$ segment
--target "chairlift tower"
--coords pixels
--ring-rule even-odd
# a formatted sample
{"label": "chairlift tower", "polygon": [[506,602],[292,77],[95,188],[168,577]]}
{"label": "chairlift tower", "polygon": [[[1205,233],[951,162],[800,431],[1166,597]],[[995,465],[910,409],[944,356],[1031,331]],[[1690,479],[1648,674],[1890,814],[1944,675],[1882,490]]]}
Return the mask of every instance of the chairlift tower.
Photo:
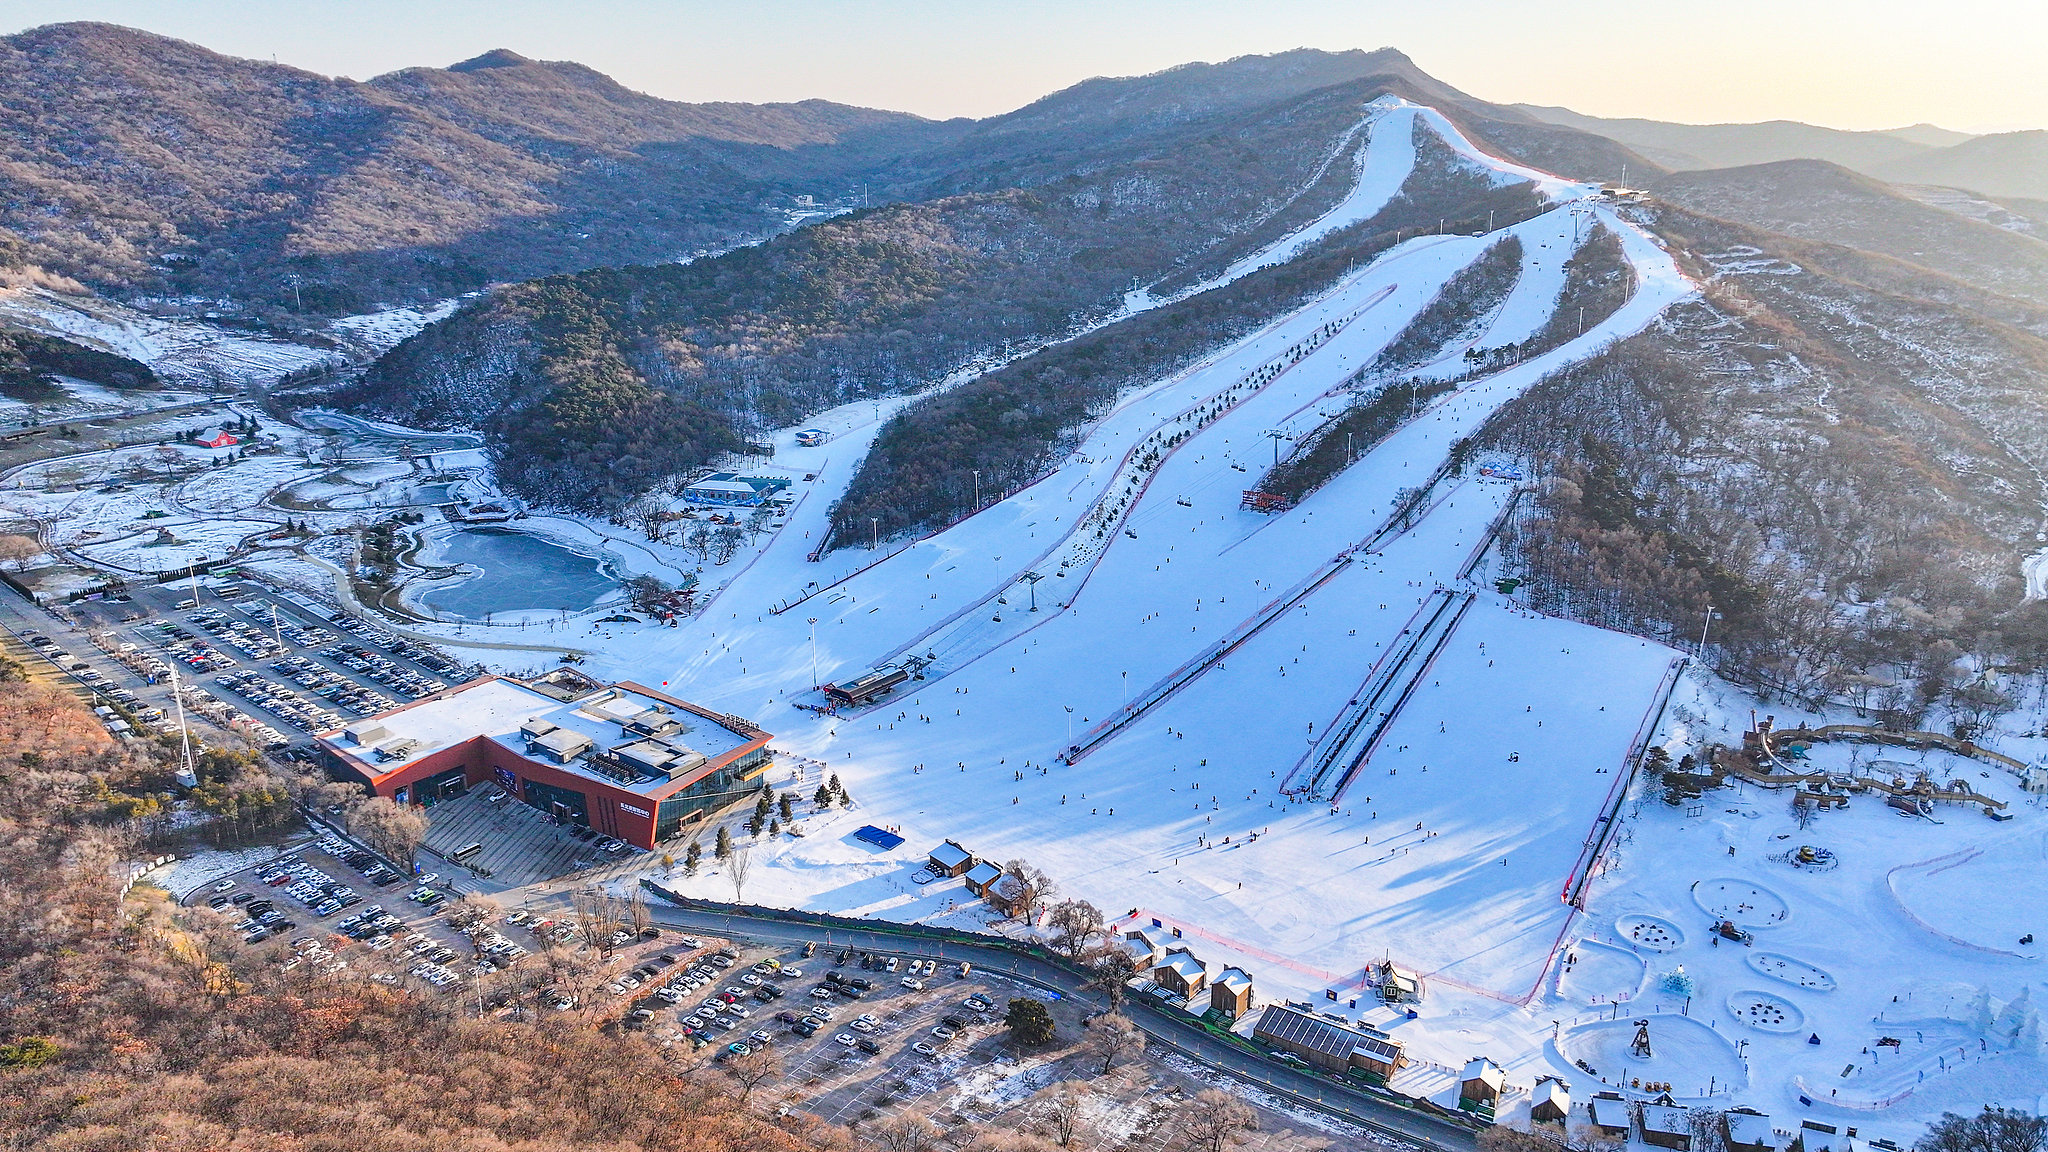
{"label": "chairlift tower", "polygon": [[1044,578],[1042,573],[1034,571],[1027,571],[1019,578],[1030,587],[1030,612],[1038,611],[1035,601],[1035,586],[1038,581]]}
{"label": "chairlift tower", "polygon": [[1289,439],[1287,432],[1283,429],[1266,429],[1261,435],[1271,438],[1274,442],[1274,465],[1276,468],[1279,462],[1280,444]]}

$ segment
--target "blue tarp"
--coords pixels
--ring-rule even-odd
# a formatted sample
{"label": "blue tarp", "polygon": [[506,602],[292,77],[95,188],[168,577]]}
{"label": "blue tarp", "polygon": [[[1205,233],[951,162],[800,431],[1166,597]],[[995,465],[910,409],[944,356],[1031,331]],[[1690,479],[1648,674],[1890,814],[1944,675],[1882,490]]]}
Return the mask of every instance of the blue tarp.
{"label": "blue tarp", "polygon": [[892,850],[903,843],[905,838],[873,825],[865,825],[854,833],[855,838],[875,845],[885,850]]}

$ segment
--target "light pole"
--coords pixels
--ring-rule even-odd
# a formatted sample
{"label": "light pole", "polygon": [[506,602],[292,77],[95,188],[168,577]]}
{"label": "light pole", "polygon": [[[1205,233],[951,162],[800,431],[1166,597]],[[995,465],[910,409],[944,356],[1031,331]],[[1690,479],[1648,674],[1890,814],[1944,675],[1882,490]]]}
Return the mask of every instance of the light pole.
{"label": "light pole", "polygon": [[978,510],[980,506],[979,487],[979,481],[980,469],[972,470],[974,483],[974,507]]}
{"label": "light pole", "polygon": [[815,627],[818,618],[808,618],[808,623],[810,627],[810,641],[811,661],[813,673],[813,688],[817,687],[819,683],[816,646],[815,639]]}
{"label": "light pole", "polygon": [[1708,631],[1715,611],[1713,606],[1709,604],[1706,609],[1703,618],[1702,634],[1696,652],[1696,660],[1703,663],[1704,651],[1704,646],[1707,640]]}
{"label": "light pole", "polygon": [[1124,671],[1119,674],[1122,678],[1123,702],[1123,709],[1128,710],[1128,672]]}
{"label": "light pole", "polygon": [[878,550],[879,545],[878,538],[878,517],[871,517],[871,550]]}
{"label": "light pole", "polygon": [[1074,709],[1070,706],[1063,706],[1066,714],[1066,729],[1067,733],[1066,746],[1072,747],[1072,716]]}

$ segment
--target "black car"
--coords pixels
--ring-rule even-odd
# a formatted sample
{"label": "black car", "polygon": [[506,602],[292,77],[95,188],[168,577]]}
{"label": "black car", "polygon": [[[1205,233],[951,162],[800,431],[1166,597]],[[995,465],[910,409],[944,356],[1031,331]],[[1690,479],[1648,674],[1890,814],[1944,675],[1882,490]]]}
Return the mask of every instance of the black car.
{"label": "black car", "polygon": [[861,990],[849,984],[833,985],[833,990],[840,995],[850,999],[857,1000],[862,998],[864,994]]}
{"label": "black car", "polygon": [[837,970],[832,970],[824,974],[823,979],[825,983],[832,985],[838,985],[845,982],[843,974]]}
{"label": "black car", "polygon": [[787,1024],[797,1024],[801,1018],[796,1014],[790,1011],[785,1010],[777,1013],[775,1019],[780,1022]]}
{"label": "black car", "polygon": [[957,1032],[967,1028],[967,1022],[957,1015],[948,1015],[943,1017],[941,1022],[944,1026]]}
{"label": "black car", "polygon": [[875,1041],[865,1037],[861,1037],[856,1042],[856,1046],[861,1050],[870,1054],[879,1054],[882,1050],[880,1045]]}
{"label": "black car", "polygon": [[853,988],[864,992],[870,990],[873,986],[871,982],[863,978],[854,978],[846,982],[846,983]]}
{"label": "black car", "polygon": [[765,1003],[770,1002],[782,996],[783,992],[778,987],[767,985],[761,985],[754,990],[755,997]]}
{"label": "black car", "polygon": [[814,1036],[818,1030],[818,1026],[807,1022],[800,1021],[790,1026],[792,1032],[806,1038]]}

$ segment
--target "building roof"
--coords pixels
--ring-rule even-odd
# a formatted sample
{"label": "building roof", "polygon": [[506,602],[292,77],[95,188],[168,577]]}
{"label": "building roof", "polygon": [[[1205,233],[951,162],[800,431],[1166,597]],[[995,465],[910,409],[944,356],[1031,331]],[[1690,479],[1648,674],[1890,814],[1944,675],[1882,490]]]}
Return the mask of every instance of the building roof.
{"label": "building roof", "polygon": [[1630,1127],[1631,1121],[1627,1101],[1616,1095],[1601,1092],[1590,1099],[1589,1107],[1594,1123],[1600,1127],[1623,1129]]}
{"label": "building roof", "polygon": [[1190,982],[1199,977],[1206,978],[1207,965],[1186,948],[1175,948],[1168,951],[1159,964],[1155,965],[1155,972],[1161,969],[1172,971],[1184,981]]}
{"label": "building roof", "polygon": [[1252,977],[1239,967],[1231,966],[1223,969],[1213,980],[1214,985],[1227,988],[1233,992],[1250,988],[1252,984]]}
{"label": "building roof", "polygon": [[1464,1081],[1481,1080],[1498,1089],[1505,1081],[1506,1075],[1503,1069],[1487,1058],[1473,1058],[1464,1068],[1460,1079]]}
{"label": "building roof", "polygon": [[723,479],[706,479],[690,484],[683,491],[687,493],[696,492],[753,496],[757,490],[751,485],[739,481]]}
{"label": "building roof", "polygon": [[[613,787],[658,799],[683,789],[766,742],[769,735],[741,718],[720,715],[629,681],[582,692],[547,691],[512,678],[495,676],[476,679],[383,714],[352,723],[347,729],[317,734],[321,743],[373,780],[404,768],[404,763],[387,764],[371,755],[372,745],[346,737],[353,733],[368,735],[365,725],[383,730],[374,747],[414,741],[407,758],[410,762],[483,736],[512,754]],[[620,763],[610,772],[579,755],[600,748]],[[645,737],[651,716],[674,722],[674,728],[658,738]],[[555,754],[542,755],[529,751],[529,742]]]}
{"label": "building roof", "polygon": [[950,841],[946,841],[928,853],[928,858],[945,868],[950,869],[972,860],[972,856],[962,847]]}
{"label": "building roof", "polygon": [[1003,870],[997,865],[988,861],[982,861],[976,865],[965,874],[966,883],[977,886],[984,886],[992,882],[1003,874]]}
{"label": "building roof", "polygon": [[1644,1131],[1690,1136],[1692,1132],[1690,1117],[1686,1109],[1667,1105],[1645,1103],[1642,1109],[1642,1124]]}
{"label": "building roof", "polygon": [[1774,1133],[1770,1116],[1745,1109],[1735,1109],[1725,1113],[1729,1142],[1747,1145],[1775,1146]]}
{"label": "building roof", "polygon": [[1347,1059],[1356,1051],[1377,1062],[1392,1064],[1401,1056],[1402,1046],[1397,1042],[1372,1037],[1309,1013],[1282,1005],[1269,1005],[1254,1026],[1254,1039],[1280,1040],[1338,1059]]}

